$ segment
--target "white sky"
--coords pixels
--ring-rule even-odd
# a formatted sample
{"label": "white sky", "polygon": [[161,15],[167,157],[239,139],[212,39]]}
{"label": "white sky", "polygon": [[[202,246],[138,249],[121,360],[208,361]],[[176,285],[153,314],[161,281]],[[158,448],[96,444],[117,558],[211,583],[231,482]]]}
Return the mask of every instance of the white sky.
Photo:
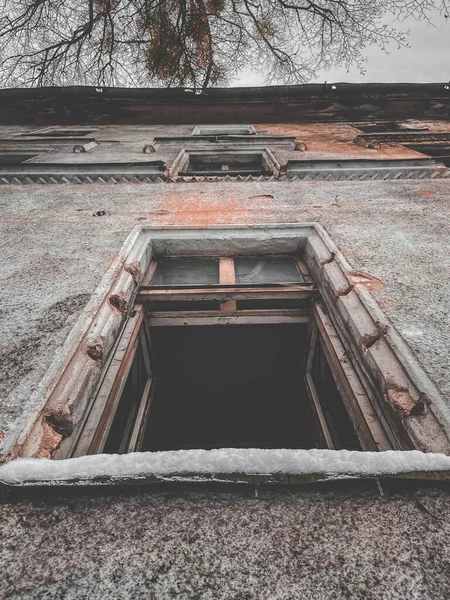
{"label": "white sky", "polygon": [[[368,47],[365,52],[367,59],[365,75],[361,75],[357,69],[353,68],[348,72],[343,68],[336,68],[321,72],[318,78],[310,83],[327,81],[332,82],[446,82],[450,80],[450,18],[445,19],[437,10],[433,16],[433,26],[427,22],[410,19],[393,25],[402,30],[410,30],[409,44],[411,48],[403,48],[399,49],[393,44],[388,55],[377,47]],[[229,84],[236,86],[253,86],[264,85],[264,77],[260,73],[243,72],[241,76]]]}

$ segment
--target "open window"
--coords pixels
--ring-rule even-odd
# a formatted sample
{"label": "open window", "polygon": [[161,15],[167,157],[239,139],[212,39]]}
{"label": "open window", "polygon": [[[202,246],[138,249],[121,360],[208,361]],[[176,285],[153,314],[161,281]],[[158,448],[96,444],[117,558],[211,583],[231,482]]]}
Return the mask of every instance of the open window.
{"label": "open window", "polygon": [[38,156],[41,152],[21,150],[4,150],[0,152],[0,166],[16,166],[26,162]]}
{"label": "open window", "polygon": [[239,448],[316,448],[381,450],[391,446],[358,378],[339,343],[335,330],[322,308],[315,283],[301,257],[294,255],[158,258],[153,260],[139,291],[134,309],[117,342],[85,423],[71,455],[190,449]]}
{"label": "open window", "polygon": [[42,137],[49,137],[53,138],[60,137],[81,137],[86,136],[91,134],[96,130],[85,128],[72,128],[54,127],[52,128],[46,128],[32,131],[22,134],[23,136]]}
{"label": "open window", "polygon": [[194,136],[213,136],[252,135],[256,135],[257,133],[256,129],[250,125],[206,125],[204,126],[197,126],[193,129],[192,134]]}
{"label": "open window", "polygon": [[293,227],[254,226],[250,228],[172,229],[136,228],[126,242],[112,272],[108,271],[67,344],[43,380],[42,408],[28,423],[12,452],[19,456],[61,459],[98,453],[148,452],[142,461],[165,461],[168,457],[150,453],[164,450],[234,448],[284,449],[292,457],[288,449],[419,450],[450,454],[450,427],[446,415],[446,405],[395,328],[365,292],[373,283],[373,276],[352,270],[341,253],[318,224],[305,224]]}
{"label": "open window", "polygon": [[219,150],[215,151],[203,150],[182,150],[175,160],[169,172],[174,176],[216,176],[237,175],[246,176],[251,175],[255,176],[262,175],[279,175],[280,166],[273,154],[269,149],[259,150]]}

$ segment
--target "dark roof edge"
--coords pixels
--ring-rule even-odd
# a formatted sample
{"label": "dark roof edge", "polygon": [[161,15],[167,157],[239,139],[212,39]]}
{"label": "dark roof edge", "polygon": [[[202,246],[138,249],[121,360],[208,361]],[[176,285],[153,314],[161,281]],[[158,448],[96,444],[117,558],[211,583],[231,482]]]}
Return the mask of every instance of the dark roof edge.
{"label": "dark roof edge", "polygon": [[173,88],[105,88],[80,86],[0,90],[0,124],[11,125],[28,125],[127,124],[146,125],[159,124],[325,122],[343,122],[404,119],[435,119],[448,120],[450,116],[450,85],[444,83],[422,84],[398,83],[366,83],[362,84],[346,83],[241,88],[211,88],[200,94],[191,89]]}
{"label": "dark roof edge", "polygon": [[278,98],[280,102],[293,98],[333,97],[346,96],[358,97],[373,96],[381,98],[386,97],[395,97],[450,98],[450,83],[347,83],[343,82],[331,83],[310,84],[277,86],[250,87],[210,88],[203,92],[189,88],[133,88],[78,86],[30,88],[12,88],[0,90],[0,99],[8,101],[13,99],[34,99],[39,100],[70,96],[94,98],[104,97],[126,99],[148,99],[168,101],[193,100],[200,102],[211,101],[251,99],[260,100]]}

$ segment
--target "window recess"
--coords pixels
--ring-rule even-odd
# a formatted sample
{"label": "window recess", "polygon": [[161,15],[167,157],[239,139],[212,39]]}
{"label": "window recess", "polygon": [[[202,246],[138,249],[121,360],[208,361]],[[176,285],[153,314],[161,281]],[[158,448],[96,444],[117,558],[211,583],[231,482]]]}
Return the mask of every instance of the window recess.
{"label": "window recess", "polygon": [[256,129],[250,125],[206,125],[204,126],[197,126],[193,129],[192,134],[194,136],[209,136],[232,135],[256,135],[257,133]]}
{"label": "window recess", "polygon": [[96,129],[74,128],[65,128],[53,127],[51,128],[46,128],[32,131],[22,134],[22,136],[35,137],[50,137],[54,138],[61,137],[81,137],[86,136],[93,133]]}
{"label": "window recess", "polygon": [[405,147],[433,158],[439,158],[440,161],[448,167],[450,167],[450,141],[439,143],[440,142],[422,143],[403,143],[402,145]]}
{"label": "window recess", "polygon": [[139,290],[135,307],[116,345],[72,455],[171,450],[195,448],[319,448],[361,450],[379,450],[391,447],[329,319],[319,304],[314,282],[302,258],[284,255],[263,257],[165,258],[153,260]]}
{"label": "window recess", "polygon": [[366,133],[392,133],[402,131],[410,131],[414,132],[427,131],[430,129],[427,125],[419,123],[402,123],[394,121],[383,121],[385,122],[363,123],[351,123],[350,125]]}
{"label": "window recess", "polygon": [[[173,230],[139,228],[125,243],[113,275],[107,274],[71,339],[43,381],[42,410],[30,420],[11,452],[13,456],[63,458],[94,452],[151,451],[165,449],[233,447],[240,448],[360,448],[364,450],[422,450],[450,454],[450,437],[445,402],[387,317],[360,289],[345,258],[317,223],[291,227],[259,227]],[[208,264],[216,283],[196,282]],[[355,286],[347,294],[338,293],[350,285]],[[193,261],[206,261],[199,268]]]}
{"label": "window recess", "polygon": [[42,153],[37,151],[15,150],[0,150],[0,166],[16,166],[29,161],[38,156]]}
{"label": "window recess", "polygon": [[280,165],[273,154],[269,149],[257,150],[222,150],[218,151],[200,150],[196,151],[183,149],[179,154],[170,168],[169,172],[170,176],[217,176],[236,175],[247,176],[251,175],[255,176],[262,175],[278,175],[280,171]]}

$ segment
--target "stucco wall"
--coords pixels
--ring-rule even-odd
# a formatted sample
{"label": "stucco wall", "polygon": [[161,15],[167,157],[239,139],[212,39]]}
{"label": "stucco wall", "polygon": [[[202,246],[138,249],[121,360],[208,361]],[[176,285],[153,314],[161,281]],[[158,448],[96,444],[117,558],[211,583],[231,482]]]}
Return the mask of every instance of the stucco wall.
{"label": "stucco wall", "polygon": [[0,598],[41,600],[52,598],[76,599],[215,600],[345,600],[446,600],[450,595],[450,506],[448,492],[435,488],[412,488],[395,491],[384,483],[381,496],[374,483],[365,485],[354,483],[343,488],[334,485],[312,491],[260,489],[257,499],[253,488],[225,492],[202,488],[172,487],[165,490],[143,492],[135,489],[125,493],[70,493],[64,497],[50,493],[36,498],[8,499],[0,508],[0,560],[2,567]]}
{"label": "stucco wall", "polygon": [[[49,495],[33,499],[4,494],[0,508],[1,598],[148,598],[217,599],[291,600],[300,598],[443,599],[450,596],[449,559],[449,499],[446,490],[419,488],[381,494],[372,486],[360,488],[355,483],[346,489],[263,491],[256,500],[252,492],[222,493],[181,488],[152,492],[74,494],[72,498]],[[1,300],[0,379],[0,440],[9,448],[37,405],[32,393],[134,224],[204,227],[217,224],[297,223],[315,220],[323,224],[353,266],[380,278],[386,285],[375,297],[450,403],[449,349],[450,345],[450,256],[447,248],[450,232],[450,180],[449,181],[289,182],[105,185],[0,186],[0,296]],[[102,143],[91,152],[74,156],[69,145],[40,160],[66,162],[136,161],[166,158],[160,154],[144,155],[141,148],[156,135],[189,135],[193,126],[107,127],[93,134]],[[259,125],[261,133],[294,135],[308,144],[308,153],[295,152],[295,158],[365,157],[369,158],[412,157],[418,154],[393,145],[374,152],[351,143],[356,131],[345,125]],[[0,137],[4,139],[29,127],[2,127]],[[433,131],[449,131],[448,123],[432,123]]]}
{"label": "stucco wall", "polygon": [[[216,224],[288,223],[317,221],[323,224],[355,269],[366,271],[384,281],[387,287],[375,296],[415,352],[429,374],[445,396],[450,397],[450,381],[447,350],[450,337],[450,260],[447,250],[450,228],[448,181],[399,181],[395,182],[287,183],[280,182],[120,185],[0,187],[2,220],[1,251],[2,342],[1,379],[2,386],[1,429],[15,436],[34,407],[30,401],[34,388],[126,237],[133,225],[140,223],[160,226],[177,224],[195,228]],[[92,216],[97,210],[105,210],[105,217]]]}

